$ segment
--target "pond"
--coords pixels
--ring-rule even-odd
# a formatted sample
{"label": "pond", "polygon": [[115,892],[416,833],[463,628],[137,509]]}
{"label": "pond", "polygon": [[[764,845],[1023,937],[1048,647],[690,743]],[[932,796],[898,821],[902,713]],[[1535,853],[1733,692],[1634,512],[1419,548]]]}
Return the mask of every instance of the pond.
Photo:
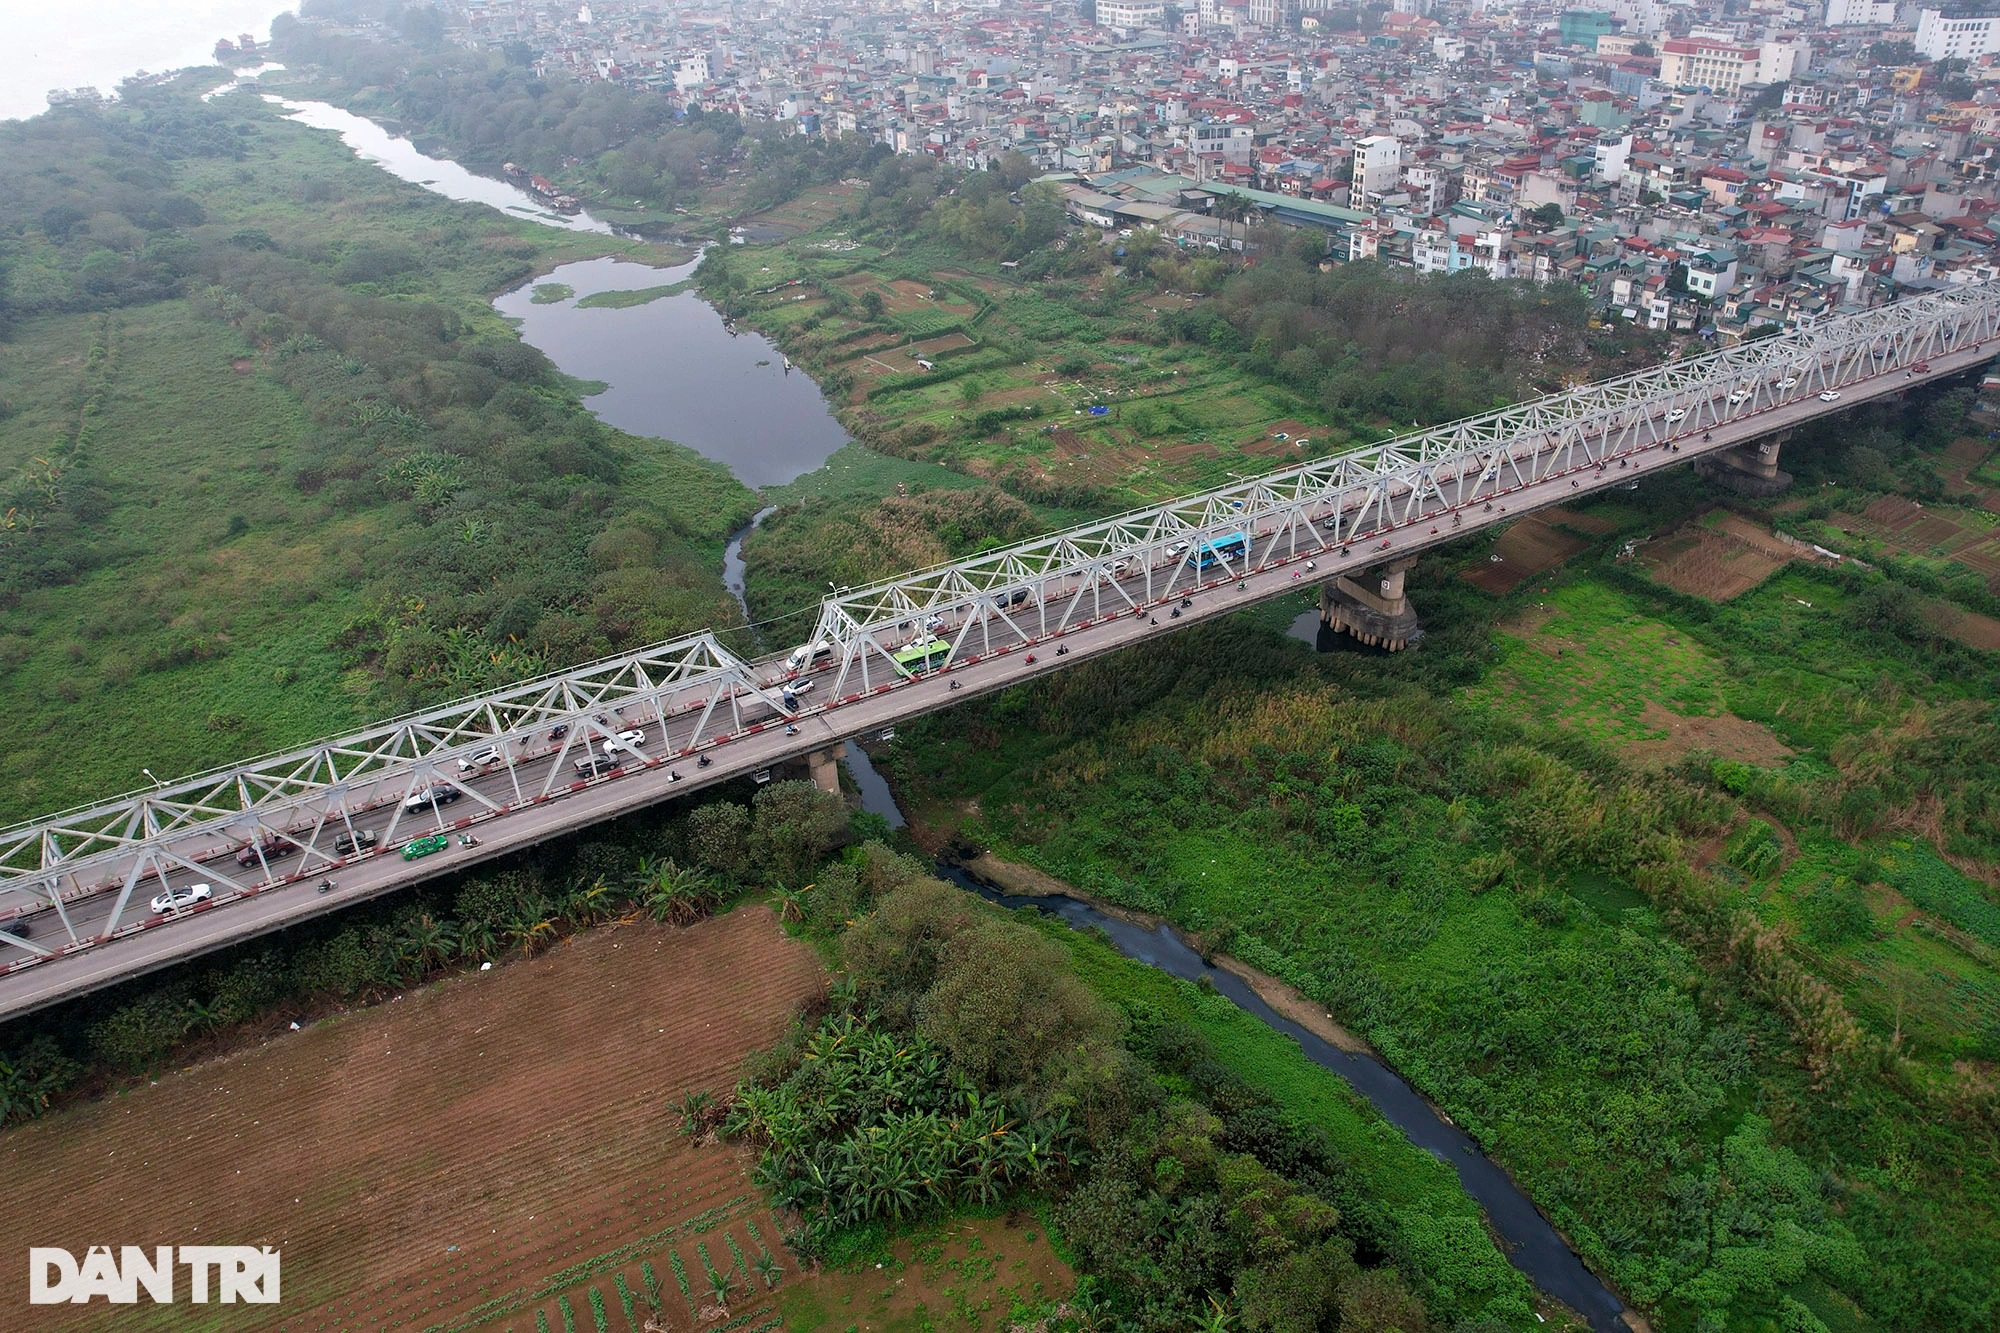
{"label": "pond", "polygon": [[[517,323],[522,337],[568,374],[609,386],[585,401],[600,419],[631,434],[670,439],[721,463],[752,488],[782,484],[817,469],[849,439],[814,382],[764,336],[728,325],[718,311],[691,290],[617,308],[582,304],[594,294],[673,286],[692,276],[694,262],[662,270],[614,257],[570,263],[499,298],[495,307]],[[534,287],[556,283],[573,291],[559,300],[536,303]]]}

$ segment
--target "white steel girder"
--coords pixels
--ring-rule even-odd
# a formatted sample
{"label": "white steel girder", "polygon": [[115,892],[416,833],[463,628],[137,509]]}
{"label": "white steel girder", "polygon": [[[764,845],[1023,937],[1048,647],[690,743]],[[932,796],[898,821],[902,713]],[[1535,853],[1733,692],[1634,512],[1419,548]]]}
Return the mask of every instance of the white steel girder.
{"label": "white steel girder", "polygon": [[[326,831],[353,833],[352,814],[394,801],[397,807],[383,841],[393,843],[409,817],[436,826],[436,802],[406,812],[407,799],[440,784],[459,785],[455,761],[496,745],[511,759],[534,735],[564,727],[549,774],[539,785],[525,786],[514,773],[513,804],[545,798],[558,788],[568,755],[610,740],[623,725],[612,710],[637,706],[664,728],[667,720],[700,713],[688,748],[743,728],[743,706],[753,698],[775,713],[781,709],[778,691],[761,683],[755,670],[705,632],[435,708],[350,735],[0,831],[0,887],[55,906],[67,931],[62,899],[111,876],[120,896],[106,933],[117,929],[138,878],[167,862],[241,888],[216,868],[222,853],[248,847],[260,880],[273,878],[266,842],[288,844],[306,870],[336,863]],[[476,790],[461,786],[462,795],[489,811],[501,806]]]}
{"label": "white steel girder", "polygon": [[[1457,507],[1609,457],[2000,337],[2000,284],[1956,288],[1569,390],[1274,473],[826,598],[811,645],[835,653],[828,703],[889,687],[905,677],[894,651],[949,624],[947,667],[1157,602],[1219,577],[1234,578],[1317,545],[1354,543],[1442,504]],[[669,718],[693,725],[679,753],[746,729],[746,706],[793,714],[799,706],[782,697],[787,664],[775,658],[744,662],[706,632],[533,680],[330,740],[0,831],[0,887],[53,907],[74,942],[64,896],[118,886],[118,907],[106,932],[117,929],[130,897],[147,874],[177,865],[241,888],[214,867],[219,854],[250,845],[259,875],[268,882],[267,838],[292,846],[307,871],[335,862],[323,837],[329,827],[352,834],[354,813],[396,802],[384,841],[393,843],[410,816],[425,828],[443,823],[435,801],[404,809],[411,796],[455,779],[454,762],[496,744],[510,760],[540,736],[555,760],[539,783],[525,786],[511,762],[511,805],[546,799],[567,787],[568,759],[607,744],[651,765],[675,756],[615,740],[626,724],[615,710],[637,707],[664,730]],[[1227,551],[1198,566],[1197,544],[1242,533],[1251,540],[1248,556]],[[490,797],[466,790],[481,807],[500,808]]]}
{"label": "white steel girder", "polygon": [[[1255,569],[1297,553],[1296,533],[1317,527],[1341,543],[1412,521],[1431,502],[1460,506],[1517,485],[1600,463],[1606,458],[1710,426],[2000,337],[2000,284],[1978,284],[1926,295],[1879,309],[1827,319],[1809,328],[1683,359],[1404,436],[1347,455],[1316,461],[862,588],[841,590],[825,601],[813,641],[834,647],[840,659],[832,690],[838,699],[885,688],[905,674],[890,655],[936,617],[955,627],[945,668],[985,654],[970,627],[998,616],[1031,640],[1133,606],[1115,578],[1107,596],[1105,572],[1125,560],[1141,563],[1147,590],[1171,544],[1248,533],[1263,553]],[[1223,562],[1232,578],[1244,571]]]}

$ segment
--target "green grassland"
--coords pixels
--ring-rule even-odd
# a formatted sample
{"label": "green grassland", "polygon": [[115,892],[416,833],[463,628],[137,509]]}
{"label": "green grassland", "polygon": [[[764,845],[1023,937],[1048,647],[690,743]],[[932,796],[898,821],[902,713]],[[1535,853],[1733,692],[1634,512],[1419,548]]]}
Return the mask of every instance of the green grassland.
{"label": "green grassland", "polygon": [[[14,355],[0,360],[0,395],[17,409],[1,436],[11,452],[30,450],[76,409],[76,377],[50,372],[80,365],[89,346],[104,346],[92,415],[108,485],[104,563],[73,584],[35,589],[0,617],[0,665],[15,732],[0,761],[1,810],[20,816],[144,784],[143,765],[166,777],[364,720],[372,682],[350,679],[332,644],[344,624],[364,611],[353,571],[367,561],[383,516],[336,513],[289,495],[279,472],[310,423],[297,400],[269,378],[233,371],[231,361],[251,353],[235,331],[194,314],[182,300],[109,313],[47,317],[17,331]],[[73,744],[79,729],[93,737],[90,745]]]}
{"label": "green grassland", "polygon": [[597,292],[584,297],[577,302],[578,308],[629,308],[676,295],[691,288],[692,282],[684,281],[679,283],[660,285],[641,289]]}
{"label": "green grassland", "polygon": [[[903,728],[887,762],[924,821],[1030,862],[1106,899],[1161,913],[1297,986],[1361,1032],[1508,1166],[1586,1255],[1664,1328],[1789,1326],[1803,1309],[1830,1328],[1985,1326],[1992,1313],[2000,1198],[1992,1177],[1991,1071],[2000,1057],[1996,892],[1965,869],[1990,868],[1991,705],[2000,663],[1942,640],[1903,640],[1876,615],[1889,595],[1876,577],[1793,565],[1731,603],[1705,603],[1659,586],[1615,553],[1634,528],[1671,526],[1686,496],[1669,488],[1627,503],[1594,550],[1497,602],[1469,593],[1451,559],[1433,561],[1412,586],[1433,633],[1415,654],[1318,656],[1279,636],[1292,602],[1169,639],[1160,648]],[[1750,720],[1783,745],[1765,766],[1696,752],[1639,761],[1626,751],[1660,740],[1648,702],[1689,718]],[[1475,568],[1488,547],[1474,538],[1460,558]],[[1741,1208],[1760,1189],[1773,1213]]]}
{"label": "green grassland", "polygon": [[[94,115],[44,117],[7,128],[24,186],[7,207],[16,229],[5,274],[6,357],[0,359],[0,471],[32,520],[8,532],[0,600],[0,686],[15,721],[0,767],[0,823],[144,785],[143,766],[168,779],[538,670],[735,618],[716,573],[723,539],[756,502],[726,471],[677,446],[606,430],[489,306],[495,293],[569,259],[652,247],[549,228],[441,199],[358,160],[332,136],[290,123],[253,97],[201,104],[170,89],[110,119],[149,127],[120,140]],[[32,489],[45,472],[72,489],[51,503]],[[130,234],[146,237],[143,261],[115,258]],[[160,228],[164,197],[179,225]],[[116,172],[150,187],[135,196]]]}

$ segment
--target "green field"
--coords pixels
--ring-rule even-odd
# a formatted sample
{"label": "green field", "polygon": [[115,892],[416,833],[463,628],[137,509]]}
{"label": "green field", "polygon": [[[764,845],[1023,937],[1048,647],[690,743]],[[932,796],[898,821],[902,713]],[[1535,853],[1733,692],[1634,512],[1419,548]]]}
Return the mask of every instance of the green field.
{"label": "green field", "polygon": [[[2000,1191],[1960,1163],[1992,1151],[1978,1112],[2000,1053],[1999,912],[1992,889],[1939,855],[1940,836],[1967,867],[1991,866],[1986,815],[1995,660],[1943,642],[1913,647],[1877,625],[1881,585],[1853,572],[1792,568],[1725,605],[1682,598],[1616,561],[1618,535],[1497,604],[1469,592],[1447,556],[1413,587],[1433,632],[1422,650],[1397,656],[1313,655],[1279,635],[1292,603],[1171,639],[1155,650],[903,728],[886,761],[922,821],[1040,867],[1102,898],[1159,913],[1297,986],[1365,1036],[1501,1160],[1590,1260],[1664,1328],[1759,1327],[1806,1310],[1830,1328],[1981,1327],[1991,1311]],[[1685,747],[1664,753],[1648,704],[1698,722],[1758,724],[1773,754],[1755,763]],[[1688,1228],[1722,1227],[1711,1247],[1688,1244]],[[1749,1189],[1774,1213],[1721,1202]],[[1930,839],[1899,834],[1896,821],[1921,817]],[[1477,569],[1488,547],[1475,539],[1458,559]]]}
{"label": "green field", "polygon": [[[677,446],[609,432],[584,412],[570,386],[489,307],[491,295],[567,259],[650,246],[543,227],[441,199],[356,159],[335,137],[287,122],[254,97],[204,104],[172,88],[126,111],[43,117],[6,127],[10,156],[33,179],[1,208],[20,237],[5,277],[8,355],[0,364],[0,474],[12,520],[0,534],[0,686],[16,722],[0,768],[0,823],[53,810],[182,775],[568,662],[735,618],[717,575],[722,540],[756,503],[724,470]],[[143,118],[173,131],[119,138],[115,126]]]}

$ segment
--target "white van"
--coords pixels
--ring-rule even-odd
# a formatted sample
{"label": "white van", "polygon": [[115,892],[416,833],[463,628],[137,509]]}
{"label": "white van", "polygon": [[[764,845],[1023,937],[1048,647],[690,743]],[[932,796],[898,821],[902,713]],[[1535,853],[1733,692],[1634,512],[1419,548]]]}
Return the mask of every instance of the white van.
{"label": "white van", "polygon": [[824,642],[808,646],[802,646],[794,650],[787,661],[787,670],[796,672],[804,669],[809,662],[815,662],[831,656],[833,652],[832,645]]}

